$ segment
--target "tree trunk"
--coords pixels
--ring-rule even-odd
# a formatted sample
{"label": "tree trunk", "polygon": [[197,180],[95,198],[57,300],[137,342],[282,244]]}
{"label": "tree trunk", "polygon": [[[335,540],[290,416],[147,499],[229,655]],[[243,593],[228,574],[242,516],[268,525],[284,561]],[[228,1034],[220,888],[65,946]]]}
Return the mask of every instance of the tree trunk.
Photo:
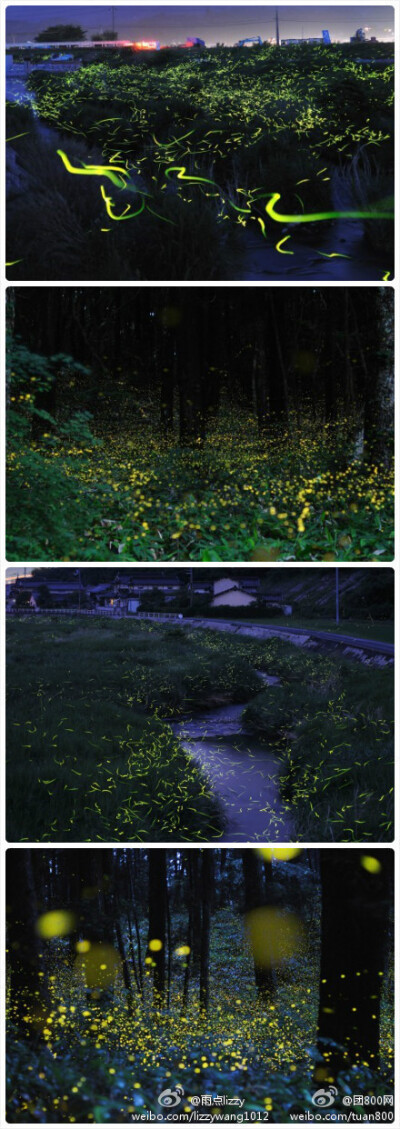
{"label": "tree trunk", "polygon": [[379,850],[370,851],[378,869],[372,873],[363,867],[364,849],[346,851],[335,849],[322,849],[321,854],[321,877],[322,893],[320,991],[318,1026],[318,1047],[325,1061],[316,1069],[316,1080],[334,1081],[338,1072],[344,1067],[365,1064],[375,1070],[379,1064],[379,1036],[380,1004],[386,951],[392,863],[391,851]]}
{"label": "tree trunk", "polygon": [[375,316],[373,328],[373,334],[375,345],[377,340],[378,348],[374,353],[373,363],[369,371],[369,380],[366,387],[364,425],[364,444],[367,458],[370,463],[378,463],[389,464],[393,451],[394,405],[394,296],[391,288],[383,287],[375,291]]}
{"label": "tree trunk", "polygon": [[[154,1001],[159,1005],[163,1002],[165,991],[165,972],[166,962],[165,958],[166,940],[166,910],[167,888],[166,853],[165,849],[157,848],[149,851],[149,922],[147,960],[151,960],[153,971]],[[156,941],[157,947],[152,946]]]}
{"label": "tree trunk", "polygon": [[12,1016],[24,1042],[39,1037],[43,1028],[46,1011],[46,992],[42,958],[42,945],[36,932],[36,925],[39,914],[34,881],[32,851],[26,848],[21,850],[12,849],[7,852],[7,920],[8,958],[11,984]]}
{"label": "tree trunk", "polygon": [[207,1013],[209,1002],[209,961],[211,906],[213,870],[213,854],[212,849],[204,848],[202,852],[201,875],[201,896],[202,912],[201,935],[200,964],[200,1008],[203,1013]]}
{"label": "tree trunk", "polygon": [[[261,863],[254,850],[248,848],[242,851],[242,860],[244,880],[245,910],[246,914],[266,904],[266,900]],[[255,980],[260,1003],[264,1006],[272,1001],[275,988],[275,977],[273,969],[260,965],[254,954],[254,968]],[[265,862],[267,869],[264,873],[266,881],[272,880],[272,873],[271,864]]]}

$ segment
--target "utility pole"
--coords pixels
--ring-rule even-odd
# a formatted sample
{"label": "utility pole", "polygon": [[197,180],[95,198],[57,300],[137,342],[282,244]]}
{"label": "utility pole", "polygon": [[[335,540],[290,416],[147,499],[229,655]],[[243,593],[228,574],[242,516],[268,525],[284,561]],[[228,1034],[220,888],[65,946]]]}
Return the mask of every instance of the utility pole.
{"label": "utility pole", "polygon": [[336,624],[339,625],[340,620],[339,597],[339,570],[337,567],[335,570],[335,583],[336,605]]}
{"label": "utility pole", "polygon": [[112,28],[113,34],[115,30],[115,13],[114,6],[111,7]]}
{"label": "utility pole", "polygon": [[278,9],[277,7],[275,14],[276,36],[276,46],[280,47],[280,42],[279,21],[279,16]]}
{"label": "utility pole", "polygon": [[190,598],[190,606],[192,609],[193,603],[193,568],[190,568],[189,572],[190,578],[189,584]]}

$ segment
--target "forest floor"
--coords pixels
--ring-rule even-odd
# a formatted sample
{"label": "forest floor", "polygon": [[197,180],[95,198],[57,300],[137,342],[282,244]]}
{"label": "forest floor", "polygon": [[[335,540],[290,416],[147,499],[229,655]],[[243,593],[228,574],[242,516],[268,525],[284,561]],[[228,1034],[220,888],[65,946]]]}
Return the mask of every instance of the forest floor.
{"label": "forest floor", "polygon": [[[184,1101],[174,1116],[175,1121],[192,1110],[192,1121],[199,1115],[189,1098],[194,1095],[210,1095],[214,1114],[229,1114],[211,1099],[219,1095],[242,1102],[235,1113],[257,1111],[272,1122],[292,1122],[292,1114],[312,1107],[319,980],[318,890],[314,886],[312,898],[307,890],[308,906],[297,904],[291,918],[293,925],[291,956],[276,973],[273,999],[263,1004],[257,1000],[252,959],[242,915],[225,908],[214,912],[210,948],[210,1007],[207,1015],[200,1013],[198,1003],[198,976],[192,969],[188,1005],[183,1009],[182,994],[185,959],[177,954],[185,936],[186,916],[180,906],[172,915],[172,989],[169,1007],[154,1004],[151,972],[146,970],[143,999],[135,995],[129,1013],[121,975],[99,998],[85,990],[77,971],[66,958],[65,943],[56,939],[45,945],[46,972],[50,978],[48,1006],[42,1020],[27,1009],[27,1032],[33,1023],[37,1038],[23,1040],[13,1028],[11,999],[8,1047],[8,1123],[33,1122],[131,1122],[148,1111],[160,1115],[159,1095],[168,1088],[183,1087]],[[338,1079],[340,1110],[342,1093],[390,1094],[392,1086],[391,970],[384,983],[381,1020],[381,1066],[379,1074],[355,1065]],[[146,951],[147,935],[145,921],[141,930],[142,949]]]}
{"label": "forest floor", "polygon": [[101,431],[96,440],[72,438],[68,446],[49,430],[40,443],[23,446],[18,432],[15,444],[10,443],[8,462],[7,555],[9,560],[201,560],[205,561],[344,560],[393,560],[393,467],[352,458],[351,443],[343,438],[343,422],[324,427],[291,425],[260,442],[254,420],[231,414],[214,425],[207,440],[182,449],[173,436],[169,442],[135,418],[131,430]]}
{"label": "forest floor", "polygon": [[[392,840],[393,766],[393,672],[388,668],[372,668],[334,654],[317,654],[299,649],[277,638],[258,640],[143,621],[96,619],[82,621],[54,616],[8,623],[8,771],[7,832],[9,841],[214,841],[226,836],[226,816],[246,822],[259,804],[259,831],[276,840],[279,824],[301,841]],[[241,703],[244,739],[219,742],[208,737],[217,695],[220,704]],[[195,720],[193,756],[186,735],[180,740],[174,724],[180,719],[187,728]],[[275,675],[280,683],[266,686],[259,672]],[[234,809],[229,791],[233,779],[235,791]],[[199,748],[199,721],[205,743]],[[225,780],[226,757],[231,777]]]}

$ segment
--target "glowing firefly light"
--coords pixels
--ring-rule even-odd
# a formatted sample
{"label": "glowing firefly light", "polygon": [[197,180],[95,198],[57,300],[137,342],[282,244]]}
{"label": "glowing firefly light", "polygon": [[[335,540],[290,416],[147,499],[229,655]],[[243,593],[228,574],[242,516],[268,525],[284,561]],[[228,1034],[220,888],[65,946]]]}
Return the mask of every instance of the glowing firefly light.
{"label": "glowing firefly light", "polygon": [[289,235],[287,235],[283,238],[276,244],[275,249],[282,254],[294,255],[294,251],[284,250],[282,248],[283,244],[289,239],[292,237]]}
{"label": "glowing firefly light", "polygon": [[120,215],[116,215],[113,211],[113,202],[112,197],[108,197],[102,184],[100,188],[102,196],[105,202],[107,214],[112,220],[117,221],[125,220],[133,218],[140,214],[145,209],[145,202],[142,196],[139,207],[136,211],[132,211],[129,204],[127,204],[124,210]]}
{"label": "glowing firefly light", "polygon": [[72,165],[67,156],[62,150],[57,150],[57,155],[60,156],[67,171],[75,175],[84,175],[105,176],[113,182],[117,187],[126,188],[126,178],[127,174],[126,169],[119,167],[113,167],[104,165],[86,165],[84,162],[82,168],[78,168]]}
{"label": "glowing firefly light", "polygon": [[341,253],[336,252],[328,253],[317,251],[317,254],[328,259],[338,258],[351,259],[351,256]]}
{"label": "glowing firefly light", "polygon": [[276,212],[275,205],[281,198],[281,193],[270,193],[270,198],[265,206],[265,210],[269,217],[277,222],[292,223],[297,223],[314,222],[333,219],[346,219],[381,218],[394,219],[393,212],[385,212],[372,210],[368,212],[354,211],[347,211],[343,212],[337,211],[323,212],[300,215],[285,214]]}

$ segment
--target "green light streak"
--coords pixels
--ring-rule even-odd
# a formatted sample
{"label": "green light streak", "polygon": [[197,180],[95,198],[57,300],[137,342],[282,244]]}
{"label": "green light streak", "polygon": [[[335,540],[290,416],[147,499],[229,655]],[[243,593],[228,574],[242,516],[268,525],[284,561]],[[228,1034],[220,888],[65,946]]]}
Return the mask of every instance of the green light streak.
{"label": "green light streak", "polygon": [[147,211],[149,212],[156,217],[164,222],[176,227],[177,226],[178,226],[175,222],[163,216],[162,216],[153,209],[148,206],[147,207]]}
{"label": "green light streak", "polygon": [[270,193],[270,198],[264,209],[269,217],[276,222],[285,223],[303,223],[318,222],[333,219],[351,219],[353,220],[378,218],[393,219],[394,217],[393,212],[384,212],[376,210],[366,211],[334,211],[313,213],[298,215],[279,213],[275,211],[275,205],[281,198],[281,193]]}
{"label": "green light streak", "polygon": [[178,144],[185,139],[193,134],[194,130],[193,129],[189,131],[184,135],[182,135],[178,138],[173,137],[172,140],[166,143],[162,143],[157,140],[154,134],[151,135],[157,147],[167,149],[174,145],[174,144]]}
{"label": "green light streak", "polygon": [[329,253],[325,253],[317,250],[317,254],[328,259],[338,258],[351,259],[351,256],[347,255],[343,253],[335,253],[337,252]]}
{"label": "green light streak", "polygon": [[21,258],[16,260],[10,261],[6,261],[5,266],[12,266],[24,260]]}
{"label": "green light streak", "polygon": [[119,215],[114,214],[113,209],[114,208],[112,197],[108,197],[102,184],[100,188],[102,197],[105,202],[107,213],[111,220],[118,221],[134,218],[144,210],[145,206],[145,202],[142,196],[142,198],[139,207],[136,211],[132,211],[129,204],[125,208],[123,212]]}
{"label": "green light streak", "polygon": [[178,173],[177,179],[180,180],[186,181],[190,183],[194,183],[196,182],[209,184],[215,187],[216,186],[215,182],[207,178],[202,177],[198,177],[190,175],[186,175],[186,166],[170,166],[165,172],[166,179],[170,179],[170,175],[174,172]]}
{"label": "green light streak", "polygon": [[[118,187],[125,188],[127,173],[126,169],[119,167],[113,168],[108,165],[87,165],[83,163],[83,168],[74,167],[70,162],[66,154],[61,150],[57,150],[57,153],[61,158],[65,167],[69,173],[76,175],[83,175],[104,176],[111,180],[113,184]],[[117,175],[119,172],[120,176]]]}
{"label": "green light streak", "polygon": [[28,136],[30,132],[31,131],[27,131],[20,133],[9,138],[6,138],[6,143],[14,140],[24,136]]}

